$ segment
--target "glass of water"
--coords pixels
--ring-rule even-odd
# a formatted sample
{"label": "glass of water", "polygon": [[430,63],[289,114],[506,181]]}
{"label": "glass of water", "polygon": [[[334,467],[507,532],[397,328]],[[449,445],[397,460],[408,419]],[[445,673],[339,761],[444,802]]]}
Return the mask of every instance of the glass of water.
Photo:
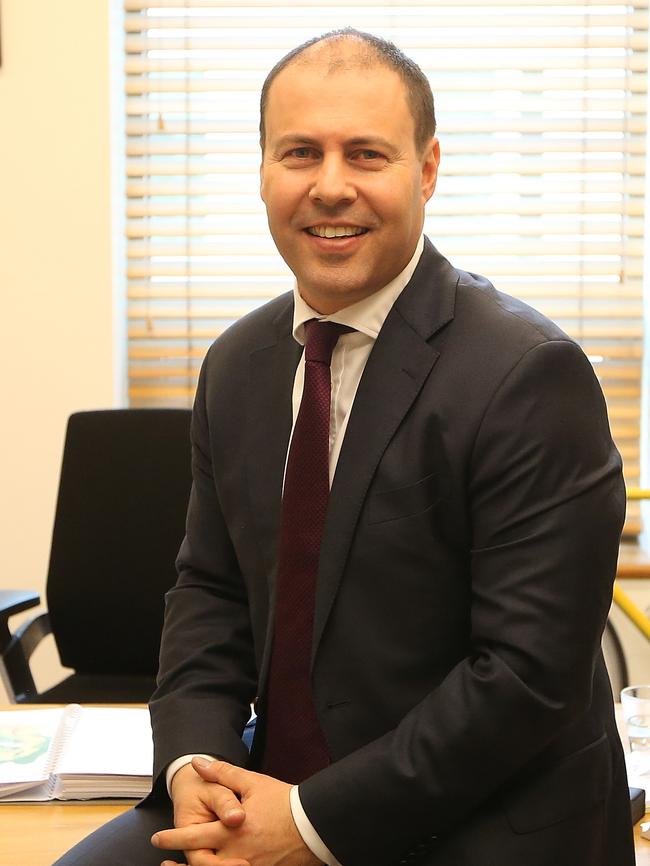
{"label": "glass of water", "polygon": [[621,700],[623,715],[626,725],[631,751],[650,751],[650,684],[626,687],[621,693]]}

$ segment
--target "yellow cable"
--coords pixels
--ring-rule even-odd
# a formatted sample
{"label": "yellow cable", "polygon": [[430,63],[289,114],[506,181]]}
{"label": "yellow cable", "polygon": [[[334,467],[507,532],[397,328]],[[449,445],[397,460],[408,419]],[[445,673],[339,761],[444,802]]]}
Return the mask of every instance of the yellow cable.
{"label": "yellow cable", "polygon": [[[625,613],[646,637],[650,641],[650,620],[644,613],[632,600],[616,581],[614,585],[613,594],[614,603]],[[638,487],[628,487],[626,493],[628,501],[650,499],[650,489],[646,489]]]}
{"label": "yellow cable", "polygon": [[626,493],[628,500],[639,500],[650,499],[650,489],[646,489],[637,487],[628,487]]}

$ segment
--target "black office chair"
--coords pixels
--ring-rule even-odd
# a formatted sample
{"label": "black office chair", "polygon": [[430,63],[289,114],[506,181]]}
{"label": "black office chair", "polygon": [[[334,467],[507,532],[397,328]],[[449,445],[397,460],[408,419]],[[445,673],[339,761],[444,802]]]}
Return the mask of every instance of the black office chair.
{"label": "black office chair", "polygon": [[[7,618],[40,602],[37,592],[0,591],[0,644],[5,682],[14,702],[146,702],[154,689],[164,605],[163,595],[176,579],[174,562],[182,537],[191,482],[189,426],[190,409],[127,409],[75,413],[69,419],[64,450],[46,590],[48,610],[10,634]],[[49,690],[38,694],[28,662],[40,640],[52,631],[62,664],[76,671]]]}

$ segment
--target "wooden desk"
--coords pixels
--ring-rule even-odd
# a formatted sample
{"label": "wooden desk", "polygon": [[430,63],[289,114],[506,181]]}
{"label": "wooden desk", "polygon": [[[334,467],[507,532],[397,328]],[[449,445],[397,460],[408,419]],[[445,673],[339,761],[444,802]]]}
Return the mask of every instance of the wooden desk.
{"label": "wooden desk", "polygon": [[650,551],[647,546],[637,544],[630,542],[623,542],[620,547],[617,575],[618,578],[650,578]]}
{"label": "wooden desk", "polygon": [[[133,801],[104,803],[82,802],[55,802],[0,805],[0,866],[49,866],[68,849],[102,825],[133,806]],[[634,827],[636,866],[650,866],[650,841],[640,837],[640,823]],[[627,744],[619,706],[617,709],[617,720],[624,744]],[[12,705],[12,709],[22,709],[27,707]],[[2,710],[11,708],[3,705]],[[644,820],[650,820],[649,813]]]}
{"label": "wooden desk", "polygon": [[[636,861],[636,866],[650,866],[650,840],[643,839],[640,835],[640,822],[635,826],[634,830]],[[650,817],[647,815],[645,821]]]}
{"label": "wooden desk", "polygon": [[97,828],[131,807],[133,802],[122,803],[65,803],[53,802],[33,804],[0,804],[0,866],[49,866],[71,847]]}
{"label": "wooden desk", "polygon": [[[136,800],[116,800],[112,801],[68,801],[64,802],[56,801],[37,803],[0,803],[0,866],[50,866],[61,855],[96,829],[135,805]],[[44,708],[59,705],[43,704],[0,704],[0,710],[23,710]],[[131,704],[127,706],[146,706],[141,704]]]}
{"label": "wooden desk", "polygon": [[[91,832],[129,808],[133,804],[51,803],[36,804],[12,804],[0,805],[0,866],[51,866],[54,860]],[[650,866],[650,841],[640,838],[640,824],[635,827],[636,866]]]}

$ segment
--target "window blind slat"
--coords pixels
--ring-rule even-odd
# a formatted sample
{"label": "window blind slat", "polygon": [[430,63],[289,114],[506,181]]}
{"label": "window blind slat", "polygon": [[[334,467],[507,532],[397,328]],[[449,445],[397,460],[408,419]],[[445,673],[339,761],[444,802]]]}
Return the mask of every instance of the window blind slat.
{"label": "window blind slat", "polygon": [[[128,257],[134,259],[143,259],[157,256],[174,257],[207,257],[231,255],[250,255],[250,240],[245,237],[224,236],[218,240],[198,243],[187,242],[175,243],[140,244],[133,242],[129,244]],[[599,257],[615,255],[618,259],[626,249],[628,254],[642,258],[644,246],[643,240],[627,241],[620,239],[616,241],[595,240],[580,242],[580,262],[587,256]],[[558,239],[553,241],[532,240],[525,242],[519,240],[517,246],[518,254],[532,257],[545,256],[576,256],[575,241]],[[472,245],[472,255],[477,256],[509,256],[512,250],[512,240],[474,239]],[[445,245],[448,255],[462,255],[468,243],[463,239],[459,241],[450,240]],[[275,248],[270,238],[263,237],[259,241],[258,249],[260,253],[273,256]]]}
{"label": "window blind slat", "polygon": [[[162,132],[173,135],[209,135],[221,133],[234,133],[255,135],[258,127],[253,123],[246,124],[231,120],[198,120],[182,118],[174,119],[172,110],[169,115],[163,115],[164,130],[160,128],[161,118],[155,121],[137,120],[127,121],[127,134],[156,134]],[[452,114],[441,124],[440,133],[482,134],[493,135],[500,132],[522,135],[529,133],[536,133],[539,129],[539,118],[524,116],[484,119],[463,116],[457,117]],[[545,117],[545,131],[547,135],[551,133],[574,133],[580,135],[603,133],[619,133],[621,125],[621,118],[575,116],[567,118],[557,117]],[[641,135],[645,134],[645,118],[632,117],[627,122],[629,132]],[[205,112],[199,111],[199,115],[204,116]]]}
{"label": "window blind slat", "polygon": [[[487,225],[481,217],[473,215],[458,217],[451,216],[436,222],[436,237],[457,238],[466,242],[466,238],[495,238],[515,236],[521,239],[533,236],[542,239],[552,236],[561,241],[572,238],[574,243],[598,234],[604,241],[613,238],[619,241],[624,236],[631,239],[643,238],[644,222],[641,217],[626,219],[624,223],[620,214],[607,214],[597,221],[580,215],[576,218],[551,215],[528,219],[524,221],[511,217],[503,217],[493,220]],[[227,216],[214,214],[204,219],[152,217],[145,222],[138,219],[128,222],[126,228],[128,239],[177,237],[175,238],[206,238],[227,235],[235,231],[247,232],[246,236],[256,245],[265,241],[269,237],[265,215],[257,214],[251,218],[234,215]]]}
{"label": "window blind slat", "polygon": [[[127,34],[139,33],[151,38],[160,37],[159,31],[174,30],[177,34],[183,30],[193,37],[200,32],[200,39],[229,28],[238,29],[249,28],[252,22],[259,31],[277,27],[278,15],[261,13],[258,8],[252,7],[244,15],[241,8],[213,9],[210,16],[190,14],[185,16],[163,17],[156,15],[125,17],[125,30]],[[490,29],[500,28],[499,39],[509,39],[508,30],[530,27],[538,30],[546,27],[553,30],[557,19],[557,10],[533,7],[526,13],[519,8],[515,14],[510,7],[499,9],[496,3],[489,9],[489,14],[482,17],[480,13],[472,20],[472,29],[480,27],[488,31],[486,45],[490,45]],[[616,11],[611,6],[595,15],[588,8],[582,13],[566,13],[562,15],[562,27],[567,28],[589,28],[589,34],[598,34],[604,29],[631,28],[648,29],[648,15],[646,11]],[[459,3],[444,15],[438,15],[437,37],[442,44],[447,44],[443,34],[450,30],[468,30],[467,13],[458,13]],[[430,27],[432,14],[431,9],[409,4],[399,8],[402,27]],[[392,25],[395,13],[394,7],[373,4],[371,13],[365,13],[366,29],[371,30]],[[322,10],[312,6],[309,10],[303,5],[292,15],[287,25],[291,28],[312,28],[322,15]],[[342,22],[346,16],[359,14],[355,4],[348,4],[340,15]],[[163,31],[162,38],[167,38]]]}
{"label": "window blind slat", "polygon": [[[276,49],[282,54],[292,45],[305,41],[309,37],[313,24],[300,28],[296,27],[291,36],[287,35],[287,27],[276,34],[254,34],[246,27],[231,31],[218,29],[213,36],[196,36],[192,38],[196,50],[203,51],[243,50]],[[447,33],[444,44],[434,41],[433,47],[439,46],[447,50],[503,49],[505,41],[508,46],[508,40],[503,38],[496,29],[482,27],[480,34],[470,31],[464,34]],[[127,53],[141,53],[148,50],[161,51],[187,51],[187,36],[127,36],[124,43]],[[517,48],[543,51],[570,50],[575,48],[577,38],[560,34],[527,33],[516,37]],[[590,50],[619,48],[621,44],[620,36],[615,33],[603,35],[593,32],[582,42],[588,44]],[[413,49],[430,48],[432,43],[423,42],[421,34],[405,32],[401,35],[400,46],[407,52],[412,53]],[[646,44],[644,34],[634,34],[625,41],[630,49],[644,50]],[[381,35],[379,27],[372,28]]]}
{"label": "window blind slat", "polygon": [[[475,201],[471,208],[474,215],[481,214],[492,216],[517,213],[523,216],[541,216],[551,214],[572,214],[577,217],[589,214],[610,214],[612,209],[612,201],[585,201],[579,204],[548,198],[533,200],[522,199],[518,201],[514,198],[509,201],[497,201],[493,202]],[[137,198],[131,200],[127,208],[128,217],[165,216],[185,216],[189,217],[208,216],[215,214],[254,214],[258,212],[258,208],[252,196],[230,201],[231,196],[219,196],[214,202],[193,202],[189,204],[141,200]],[[470,208],[468,203],[450,196],[438,195],[437,203],[439,207],[435,212],[430,207],[427,211],[427,216],[435,217],[437,213],[445,213],[449,215],[462,215]],[[619,209],[622,216],[644,216],[644,200],[626,199]]]}
{"label": "window blind slat", "polygon": [[[167,93],[217,93],[230,90],[249,90],[254,97],[258,96],[264,78],[262,74],[233,79],[232,73],[225,77],[222,70],[213,67],[211,59],[199,60],[168,60],[163,63],[129,58],[124,66],[128,75],[137,76],[126,81],[126,95],[131,95]],[[623,79],[619,63],[619,68],[613,67],[608,75],[603,74],[577,80],[575,77],[549,73],[548,69],[542,70],[544,88],[560,100],[566,91],[580,91],[591,96],[593,91],[621,94],[621,88],[625,88],[624,93],[644,95],[647,88],[647,75],[640,74],[628,82]],[[488,94],[507,91],[525,94],[538,93],[541,89],[538,77],[524,74],[518,69],[513,69],[510,74],[500,69],[495,71],[492,77],[481,78],[472,83],[472,93]],[[467,85],[466,79],[447,75],[445,79],[445,92],[466,93]],[[208,74],[207,78],[185,77],[192,72],[203,72]],[[177,72],[185,73],[182,77],[170,76]],[[144,77],[144,73],[151,73],[151,77]]]}
{"label": "window blind slat", "polygon": [[[568,277],[593,276],[605,276],[618,277],[620,273],[615,262],[559,262],[553,259],[533,262],[529,259],[526,265],[522,265],[518,262],[505,259],[491,261],[486,256],[481,258],[485,264],[492,265],[492,274],[495,281],[501,276],[514,275],[521,276],[536,275],[543,267],[545,275],[555,275]],[[240,260],[224,255],[214,262],[192,262],[190,266],[182,263],[168,262],[138,264],[131,261],[127,269],[127,277],[149,277],[182,276],[188,273],[197,276],[210,276],[217,268],[220,273],[238,275],[241,271]],[[289,275],[285,264],[270,255],[259,254],[248,258],[247,269],[248,275],[262,274]],[[640,276],[643,272],[642,263],[631,262],[627,267],[627,272],[634,276]],[[473,270],[471,261],[468,257],[467,264],[469,270]]]}
{"label": "window blind slat", "polygon": [[[558,174],[603,175],[617,176],[624,173],[629,177],[645,177],[645,160],[640,157],[601,159],[588,158],[584,156],[574,159],[523,158],[516,161],[491,158],[478,160],[465,156],[449,156],[445,159],[444,170],[445,177],[459,176],[464,178],[514,174],[518,176],[553,176]],[[177,162],[142,158],[129,160],[126,166],[127,178],[136,178],[178,176],[193,179],[197,177],[205,179],[215,175],[224,174],[238,177],[249,176],[259,181],[258,167],[250,165],[250,160],[233,159],[206,160],[190,158],[185,159],[181,165]]]}
{"label": "window blind slat", "polygon": [[[589,96],[584,93],[572,94],[562,93],[536,98],[523,91],[518,94],[515,82],[509,87],[503,86],[502,92],[488,95],[484,93],[470,99],[454,101],[454,107],[445,113],[449,121],[454,120],[455,111],[463,116],[468,112],[506,111],[512,114],[519,112],[529,114],[544,111],[549,117],[553,114],[571,113],[575,115],[573,124],[570,128],[584,129],[583,120],[597,120],[596,113],[620,114],[626,111],[641,113],[645,108],[645,99],[642,94],[630,96],[614,92],[612,96]],[[173,115],[180,115],[182,119],[191,111],[204,117],[215,116],[215,102],[221,91],[214,88],[194,94],[186,98],[174,99],[175,93],[162,87],[157,93],[159,115],[166,124]],[[126,112],[129,117],[146,116],[151,112],[151,94],[146,94],[140,98],[130,97],[126,102]],[[217,127],[216,132],[222,128],[245,132],[256,131],[256,127],[244,121],[237,123],[236,115],[246,118],[245,113],[233,110],[223,127]],[[454,125],[447,123],[446,127],[453,131]]]}
{"label": "window blind slat", "polygon": [[[582,87],[589,87],[589,81],[599,75],[604,79],[607,71],[610,82],[613,78],[625,83],[625,71],[642,74],[647,71],[647,56],[645,51],[630,55],[625,48],[611,54],[602,54],[596,58],[578,54],[550,54],[543,52],[503,52],[495,50],[476,52],[472,55],[459,57],[457,52],[447,51],[442,46],[419,63],[425,73],[450,82],[450,90],[467,91],[467,81],[460,79],[453,80],[453,72],[487,71],[491,74],[499,85],[506,81],[525,79],[528,74],[537,73],[547,85],[560,86],[565,73],[569,75],[567,83],[576,84],[581,71],[588,70],[592,73],[586,82],[579,82]],[[250,89],[258,94],[264,79],[278,52],[258,52],[255,56],[248,58],[240,52],[223,50],[219,55],[176,57],[161,57],[154,55],[153,59],[145,59],[142,54],[126,56],[125,69],[128,74],[150,73],[157,76],[171,72],[182,72],[188,75],[200,72],[206,73],[211,81],[213,76],[219,75],[233,82],[233,89]],[[643,92],[643,80],[639,80],[630,85],[630,92]],[[491,79],[484,79],[477,86],[479,90],[486,90]],[[531,80],[529,90],[536,90]],[[622,68],[621,55],[625,58]]]}
{"label": "window blind slat", "polygon": [[[603,154],[612,153],[623,156],[627,154],[644,155],[647,148],[645,136],[628,136],[622,140],[613,137],[596,139],[584,138],[577,134],[572,138],[543,138],[533,135],[510,137],[491,135],[471,139],[464,135],[453,135],[447,130],[444,137],[446,154],[450,155],[461,154],[486,155],[510,153],[519,155],[570,154]],[[212,156],[254,154],[254,165],[258,168],[259,146],[256,136],[250,135],[237,139],[203,140],[196,137],[192,138],[188,133],[180,134],[173,140],[163,140],[167,136],[157,129],[155,122],[128,125],[127,134],[132,137],[127,141],[126,156],[144,156],[169,155],[178,156],[207,155]]]}
{"label": "window blind slat", "polygon": [[[174,8],[181,17],[195,9],[214,8],[239,8],[248,7],[261,8],[278,6],[277,0],[239,0],[234,7],[231,0],[193,0],[184,7],[180,5],[181,0],[158,0],[154,4],[148,0],[125,0],[124,7],[127,12],[140,12],[152,9]],[[455,3],[437,7],[441,15],[456,10],[462,5],[474,9],[485,7],[495,10],[514,7],[522,8],[521,0],[459,0]],[[613,6],[612,0],[588,0],[587,4],[569,0],[546,0],[536,6],[541,10],[547,7],[570,7],[583,6],[583,8],[596,9],[601,6]],[[390,0],[354,0],[354,7],[362,9],[369,6],[395,8],[396,4]],[[304,0],[286,0],[281,5],[288,10],[304,8]],[[649,0],[630,0],[625,5],[632,9],[647,9]],[[430,6],[432,0],[408,0],[407,7]],[[327,9],[339,6],[351,6],[349,0],[328,0]],[[532,3],[527,8],[534,9],[536,4]]]}
{"label": "window blind slat", "polygon": [[[611,195],[622,196],[627,195],[642,196],[645,189],[645,177],[618,176],[611,179],[594,176],[555,177],[549,172],[534,178],[510,173],[483,177],[473,177],[465,183],[456,182],[455,195],[479,194],[494,195],[540,196],[555,193],[574,194],[578,202],[580,196]],[[161,197],[231,195],[238,189],[253,195],[259,186],[259,175],[250,174],[224,175],[217,180],[207,178],[138,182],[132,181],[127,184],[127,194],[134,198],[148,198]],[[444,194],[454,195],[453,184],[447,182],[448,178],[441,180],[439,191]]]}

